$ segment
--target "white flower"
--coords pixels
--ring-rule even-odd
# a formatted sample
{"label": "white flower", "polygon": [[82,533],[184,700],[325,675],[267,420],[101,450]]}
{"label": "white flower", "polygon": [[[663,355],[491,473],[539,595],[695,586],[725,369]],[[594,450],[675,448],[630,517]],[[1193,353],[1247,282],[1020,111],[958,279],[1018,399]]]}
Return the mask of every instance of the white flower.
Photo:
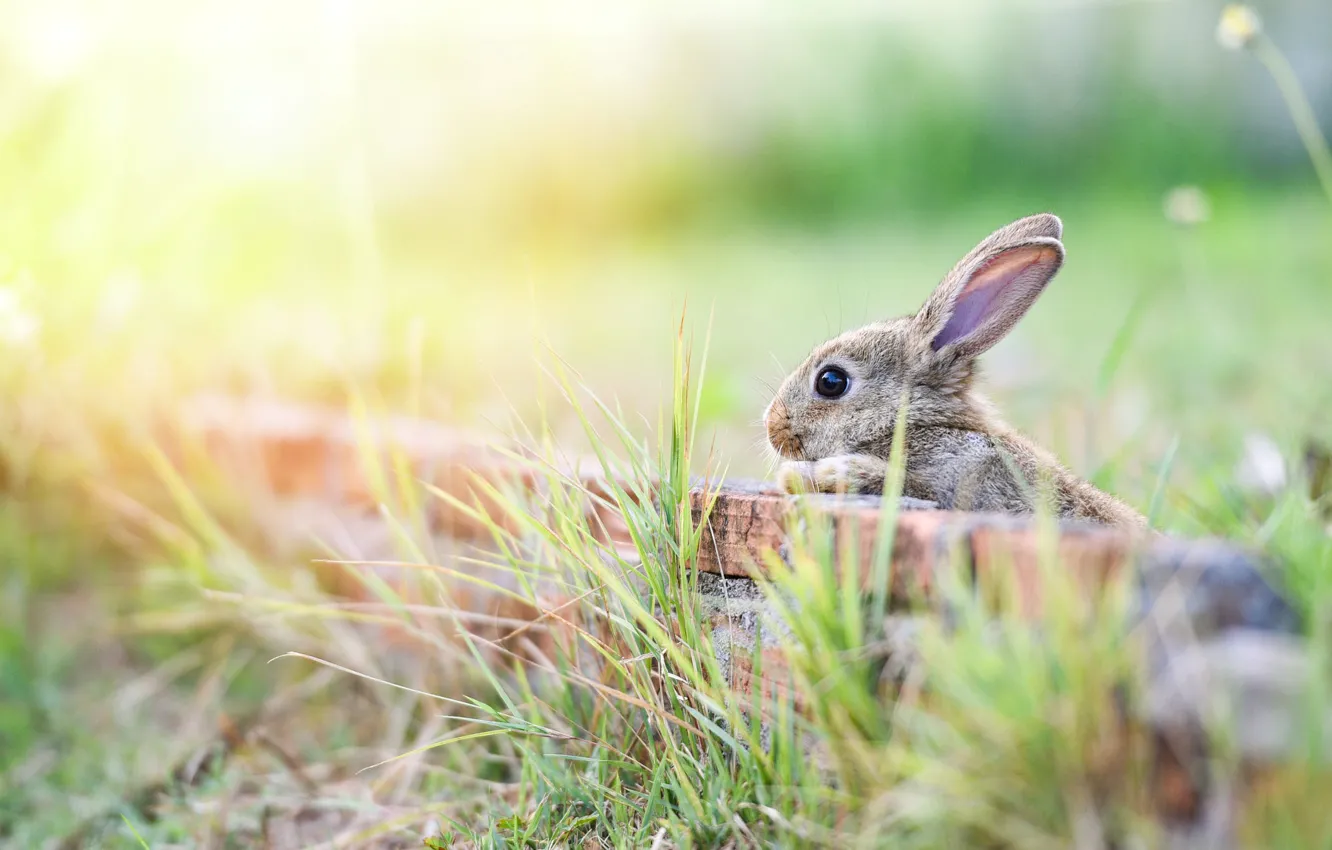
{"label": "white flower", "polygon": [[1241,4],[1231,4],[1224,7],[1216,33],[1217,41],[1225,49],[1240,50],[1249,46],[1262,31],[1261,19],[1251,7]]}
{"label": "white flower", "polygon": [[1206,222],[1210,216],[1210,204],[1202,190],[1195,186],[1182,186],[1172,189],[1166,196],[1164,202],[1164,214],[1170,222],[1183,226],[1193,226]]}
{"label": "white flower", "polygon": [[1272,439],[1266,435],[1258,433],[1251,433],[1244,438],[1242,455],[1235,471],[1236,483],[1245,491],[1266,496],[1274,496],[1285,487],[1287,480],[1287,472],[1285,462],[1280,449]]}

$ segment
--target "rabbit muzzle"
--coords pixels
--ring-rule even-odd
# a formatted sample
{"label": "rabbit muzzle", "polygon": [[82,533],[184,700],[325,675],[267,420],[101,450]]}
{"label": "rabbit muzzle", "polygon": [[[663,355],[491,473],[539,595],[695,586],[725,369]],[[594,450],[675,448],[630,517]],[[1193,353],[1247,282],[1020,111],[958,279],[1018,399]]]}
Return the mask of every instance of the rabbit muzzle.
{"label": "rabbit muzzle", "polygon": [[791,459],[801,459],[803,455],[803,448],[800,437],[792,427],[787,406],[780,400],[774,400],[765,413],[765,425],[769,443],[781,457]]}

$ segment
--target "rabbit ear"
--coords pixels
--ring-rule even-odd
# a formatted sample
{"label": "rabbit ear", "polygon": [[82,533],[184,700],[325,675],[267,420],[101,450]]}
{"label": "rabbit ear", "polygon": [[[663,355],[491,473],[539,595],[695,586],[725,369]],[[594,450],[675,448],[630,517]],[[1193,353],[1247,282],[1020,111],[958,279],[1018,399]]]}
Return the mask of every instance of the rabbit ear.
{"label": "rabbit ear", "polygon": [[994,233],[969,253],[944,279],[915,317],[916,324],[935,352],[949,345],[962,358],[974,358],[1000,340],[1026,312],[1060,268],[1064,258],[1061,221],[1053,215],[1043,214],[1021,219]]}

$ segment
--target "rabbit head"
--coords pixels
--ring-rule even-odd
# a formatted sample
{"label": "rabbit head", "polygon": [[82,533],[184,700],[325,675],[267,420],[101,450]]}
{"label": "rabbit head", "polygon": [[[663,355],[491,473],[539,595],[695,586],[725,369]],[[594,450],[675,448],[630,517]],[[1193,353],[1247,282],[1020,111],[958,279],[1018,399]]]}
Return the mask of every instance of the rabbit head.
{"label": "rabbit head", "polygon": [[970,392],[976,357],[999,341],[1028,310],[1063,263],[1062,226],[1056,215],[1042,214],[1018,220],[987,237],[951,270],[916,314],[873,324],[844,334],[817,347],[806,361],[787,378],[764,414],[769,443],[783,458],[808,461],[856,452],[886,456],[903,394],[908,393],[908,422],[912,425],[938,425],[986,432],[989,415],[985,402]]}

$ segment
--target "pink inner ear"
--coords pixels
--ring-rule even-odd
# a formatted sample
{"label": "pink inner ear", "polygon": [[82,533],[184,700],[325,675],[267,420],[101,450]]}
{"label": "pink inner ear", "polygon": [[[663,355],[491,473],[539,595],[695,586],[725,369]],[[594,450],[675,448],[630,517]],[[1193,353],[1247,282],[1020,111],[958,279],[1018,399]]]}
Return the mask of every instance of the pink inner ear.
{"label": "pink inner ear", "polygon": [[1024,272],[1041,261],[1044,252],[1017,251],[1012,254],[995,257],[975,272],[965,285],[956,300],[948,321],[931,343],[931,348],[936,351],[949,344],[972,334],[1002,307],[1007,299],[1003,297],[1010,284],[1021,279]]}

